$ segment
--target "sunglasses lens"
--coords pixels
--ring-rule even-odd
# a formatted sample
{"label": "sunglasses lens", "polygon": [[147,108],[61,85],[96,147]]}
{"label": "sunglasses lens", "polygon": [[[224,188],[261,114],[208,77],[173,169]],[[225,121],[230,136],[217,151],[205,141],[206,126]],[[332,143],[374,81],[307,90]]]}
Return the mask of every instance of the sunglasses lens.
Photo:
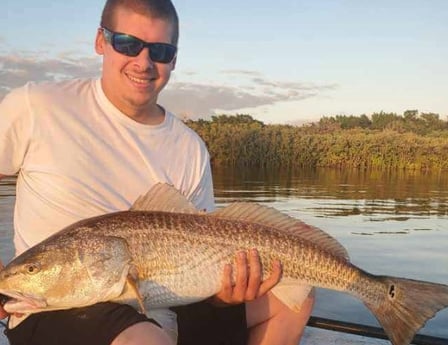
{"label": "sunglasses lens", "polygon": [[148,47],[151,60],[160,63],[170,63],[175,57],[177,50],[175,46],[165,43],[147,43],[135,37],[125,34],[119,33],[115,33],[104,28],[103,28],[106,38],[112,45],[116,52],[132,57],[138,56],[145,47]]}
{"label": "sunglasses lens", "polygon": [[168,44],[154,43],[150,45],[150,57],[152,61],[162,63],[168,63],[172,61],[173,60],[176,53],[176,48],[173,46]]}
{"label": "sunglasses lens", "polygon": [[124,34],[116,34],[113,36],[113,40],[112,44],[115,50],[120,53],[128,56],[132,56],[132,57],[136,56],[140,53],[144,46],[142,42],[135,38]]}

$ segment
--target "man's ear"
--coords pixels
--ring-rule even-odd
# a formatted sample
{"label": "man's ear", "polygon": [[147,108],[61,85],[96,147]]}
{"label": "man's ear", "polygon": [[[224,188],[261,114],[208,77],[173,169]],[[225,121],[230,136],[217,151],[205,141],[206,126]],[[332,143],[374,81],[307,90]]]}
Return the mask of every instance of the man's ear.
{"label": "man's ear", "polygon": [[100,27],[97,31],[97,32],[95,40],[95,50],[97,54],[102,55],[104,54],[105,45],[106,43],[103,32],[101,28]]}

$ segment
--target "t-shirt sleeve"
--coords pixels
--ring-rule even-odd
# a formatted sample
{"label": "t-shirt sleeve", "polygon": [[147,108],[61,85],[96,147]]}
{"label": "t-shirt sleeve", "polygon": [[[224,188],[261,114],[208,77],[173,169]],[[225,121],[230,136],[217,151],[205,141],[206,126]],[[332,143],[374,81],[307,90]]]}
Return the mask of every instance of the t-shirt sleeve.
{"label": "t-shirt sleeve", "polygon": [[208,160],[205,169],[200,182],[198,186],[195,191],[193,198],[193,202],[199,210],[204,210],[207,212],[212,212],[215,208],[215,204],[213,188],[212,174],[210,164]]}
{"label": "t-shirt sleeve", "polygon": [[6,96],[0,103],[0,174],[7,175],[12,175],[19,171],[23,163],[30,141],[30,137],[33,126],[28,104],[27,93],[27,86],[14,90]]}
{"label": "t-shirt sleeve", "polygon": [[213,186],[213,181],[210,163],[210,157],[207,150],[205,149],[205,154],[203,160],[203,164],[202,173],[199,182],[193,192],[189,197],[191,201],[196,207],[199,210],[204,210],[209,213],[215,209],[215,204]]}

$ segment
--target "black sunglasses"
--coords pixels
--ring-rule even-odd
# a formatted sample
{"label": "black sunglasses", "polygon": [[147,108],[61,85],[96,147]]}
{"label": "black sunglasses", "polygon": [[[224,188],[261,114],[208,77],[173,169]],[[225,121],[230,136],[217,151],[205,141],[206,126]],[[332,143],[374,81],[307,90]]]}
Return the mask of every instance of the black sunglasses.
{"label": "black sunglasses", "polygon": [[132,57],[138,56],[145,47],[148,47],[151,60],[158,63],[169,63],[176,57],[177,48],[173,45],[165,43],[149,43],[130,35],[111,31],[104,27],[100,28],[103,31],[106,41],[111,44],[115,51],[124,55]]}

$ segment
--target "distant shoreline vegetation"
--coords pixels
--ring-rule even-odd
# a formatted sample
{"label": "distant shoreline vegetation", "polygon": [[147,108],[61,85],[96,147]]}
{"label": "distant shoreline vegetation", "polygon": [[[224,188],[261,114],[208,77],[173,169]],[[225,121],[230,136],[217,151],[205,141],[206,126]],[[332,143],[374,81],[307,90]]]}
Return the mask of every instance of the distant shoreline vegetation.
{"label": "distant shoreline vegetation", "polygon": [[448,170],[448,122],[440,119],[439,114],[429,113],[420,113],[416,110],[407,110],[402,115],[382,112],[368,115],[352,116],[340,115],[332,117],[324,117],[318,122],[302,126],[282,125],[268,125],[245,114],[212,116],[211,120],[187,120],[186,124],[197,132],[208,145],[213,165],[296,168],[301,167],[337,167],[366,169],[371,168],[437,171]]}

